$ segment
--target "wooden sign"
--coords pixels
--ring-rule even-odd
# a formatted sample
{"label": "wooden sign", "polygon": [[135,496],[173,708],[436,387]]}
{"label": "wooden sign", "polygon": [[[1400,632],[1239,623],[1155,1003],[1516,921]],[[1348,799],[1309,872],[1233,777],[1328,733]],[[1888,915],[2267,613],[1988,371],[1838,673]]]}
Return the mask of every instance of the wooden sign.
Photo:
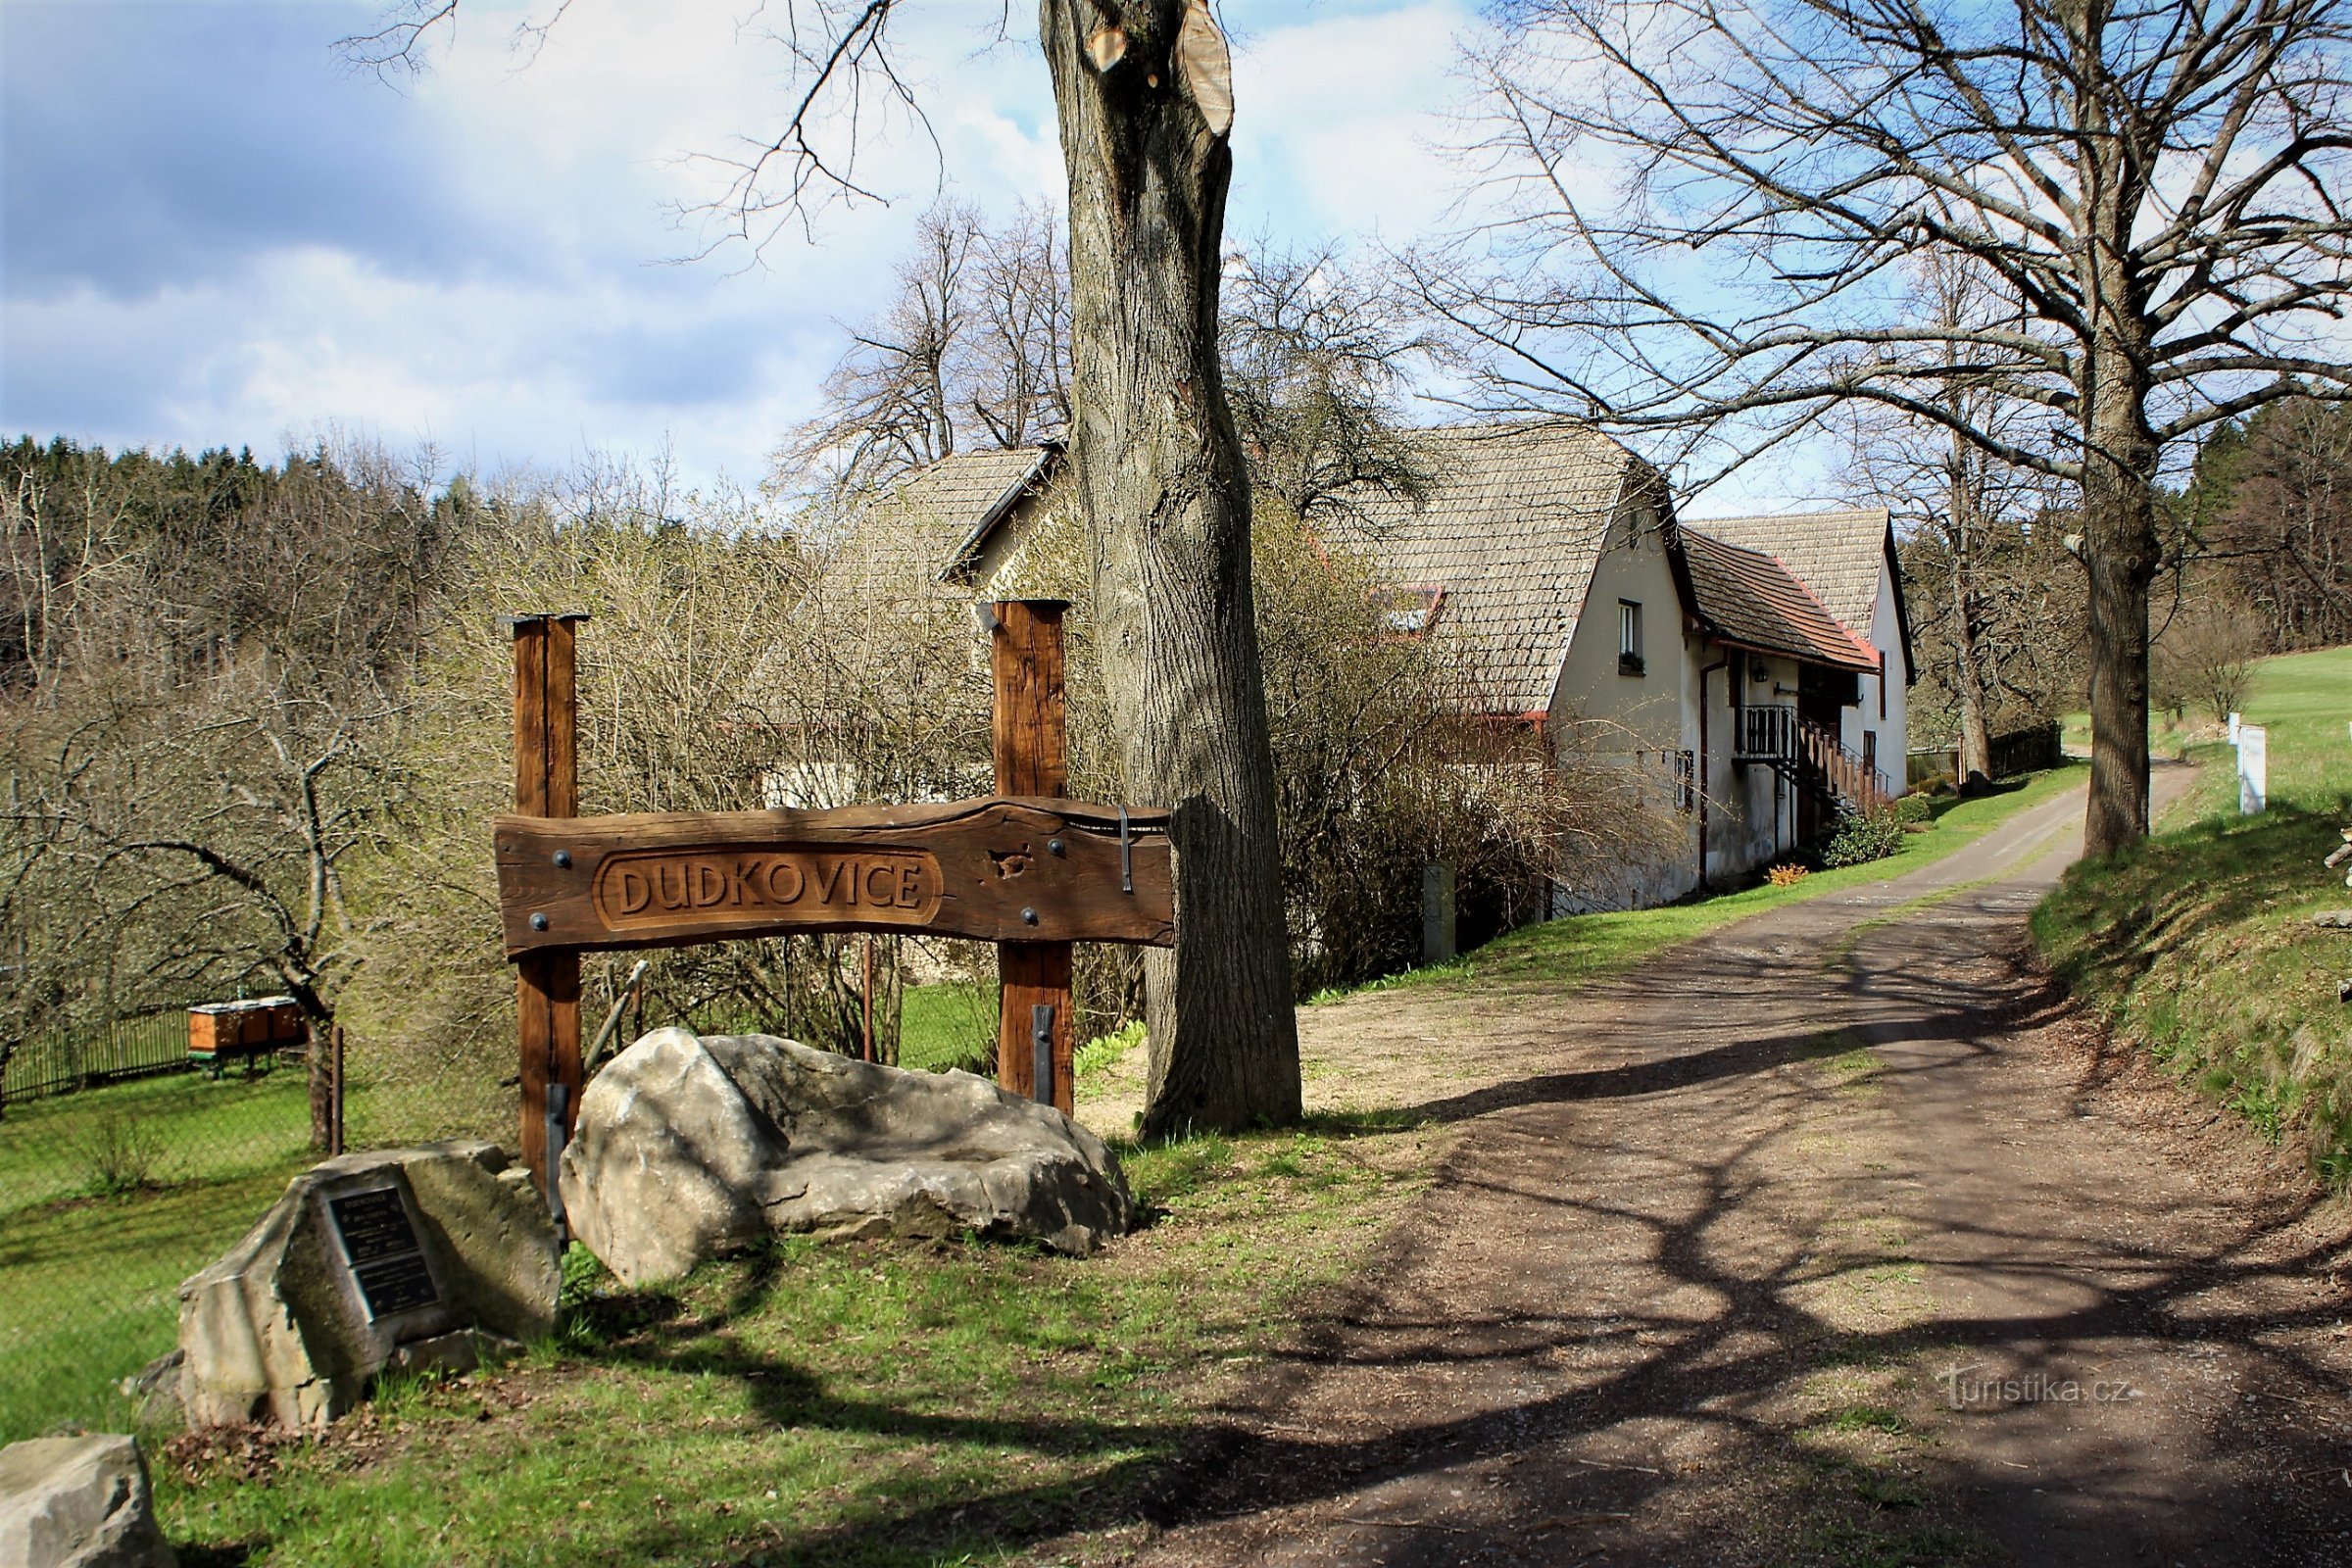
{"label": "wooden sign", "polygon": [[496,818],[494,835],[505,949],[517,969],[520,1144],[524,1163],[552,1196],[554,1156],[575,1123],[584,1080],[579,1022],[579,953],[828,931],[938,935],[997,942],[1000,955],[1000,1084],[1071,1112],[1075,1094],[1071,942],[1090,940],[1172,947],[1175,937],[1167,810],[1108,808],[1064,799],[1068,780],[1061,601],[999,601],[975,607],[992,645],[994,798],[948,804],[718,813],[638,813],[580,818],[577,809],[577,612],[502,616],[514,637],[514,814]]}
{"label": "wooden sign", "polygon": [[1103,941],[1167,946],[1175,939],[1165,810],[1105,808],[1067,800],[997,798],[946,804],[716,813],[641,813],[566,818],[503,815],[493,824],[505,944],[510,958],[544,950],[630,949],[819,931],[877,931],[1010,942]]}

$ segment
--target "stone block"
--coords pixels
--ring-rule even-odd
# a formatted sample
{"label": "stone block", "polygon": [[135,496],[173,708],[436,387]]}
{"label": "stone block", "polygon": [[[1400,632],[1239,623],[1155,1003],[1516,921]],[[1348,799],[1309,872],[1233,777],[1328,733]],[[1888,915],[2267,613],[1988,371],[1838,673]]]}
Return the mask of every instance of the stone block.
{"label": "stone block", "polygon": [[281,1200],[232,1250],[180,1287],[181,1401],[191,1427],[263,1420],[295,1427],[324,1424],[351,1409],[378,1372],[416,1365],[463,1369],[484,1354],[545,1336],[553,1329],[561,1274],[554,1227],[538,1188],[495,1145],[470,1141],[350,1154],[323,1162],[294,1180]]}
{"label": "stone block", "polygon": [[560,1188],[575,1236],[629,1285],[678,1277],[704,1260],[776,1233],[867,1236],[1027,1238],[1078,1256],[1133,1227],[1138,1212],[1113,1156],[1099,1139],[1056,1109],[1014,1096],[972,1074],[916,1072],[861,1062],[771,1036],[698,1036],[674,1027],[647,1035],[614,1059],[587,1087],[575,1135],[562,1155]]}
{"label": "stone block", "polygon": [[28,1440],[0,1448],[0,1568],[175,1568],[176,1558],[154,1520],[148,1475],[136,1441],[121,1434]]}

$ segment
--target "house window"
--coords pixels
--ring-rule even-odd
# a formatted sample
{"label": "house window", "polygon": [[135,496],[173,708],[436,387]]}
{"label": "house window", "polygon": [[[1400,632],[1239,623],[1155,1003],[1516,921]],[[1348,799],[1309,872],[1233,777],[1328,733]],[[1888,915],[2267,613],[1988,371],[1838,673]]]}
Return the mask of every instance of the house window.
{"label": "house window", "polygon": [[1644,672],[1642,649],[1642,605],[1637,602],[1620,600],[1620,645],[1619,667],[1621,674],[1640,676]]}
{"label": "house window", "polygon": [[1862,751],[1863,764],[1866,771],[1875,774],[1878,768],[1877,756],[1877,732],[1865,730],[1862,736]]}
{"label": "house window", "polygon": [[1691,750],[1686,749],[1673,753],[1676,777],[1676,810],[1682,814],[1690,814],[1695,810],[1698,787],[1696,775],[1695,755]]}

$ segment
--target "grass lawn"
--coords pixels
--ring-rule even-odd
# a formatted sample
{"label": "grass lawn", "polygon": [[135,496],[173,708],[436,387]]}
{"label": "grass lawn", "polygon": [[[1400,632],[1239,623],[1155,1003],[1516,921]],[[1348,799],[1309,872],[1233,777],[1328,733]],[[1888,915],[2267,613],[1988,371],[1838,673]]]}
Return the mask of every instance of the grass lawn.
{"label": "grass lawn", "polygon": [[34,1436],[66,1420],[120,1429],[128,1413],[114,1386],[175,1344],[178,1283],[226,1250],[277,1197],[287,1179],[310,1161],[307,1086],[301,1071],[281,1069],[248,1080],[234,1071],[217,1084],[191,1072],[11,1105],[0,1125],[0,1442]]}
{"label": "grass lawn", "polygon": [[1863,864],[1814,872],[1788,886],[1760,885],[1738,893],[1646,909],[1585,915],[1524,927],[1501,937],[1451,963],[1414,970],[1373,984],[1373,988],[1472,983],[1490,980],[1585,982],[1619,972],[1663,948],[1694,938],[1764,909],[1903,875],[1958,850],[2019,811],[2084,783],[2088,766],[2074,763],[2001,783],[1992,794],[1970,800],[1946,797],[1934,801],[1932,818],[1896,855]]}
{"label": "grass lawn", "polygon": [[939,983],[906,988],[902,995],[899,1064],[909,1069],[938,1070],[959,1067],[978,1072],[993,1072],[998,1031],[999,1002],[995,985]]}
{"label": "grass lawn", "polygon": [[[1212,1415],[1218,1389],[1268,1374],[1266,1355],[1311,1318],[1428,1182],[1460,1128],[1416,1110],[1433,1080],[1450,1094],[1479,1069],[1453,1042],[1427,1042],[1419,1089],[1337,1057],[1307,1063],[1321,1107],[1305,1128],[1120,1149],[1131,1181],[1155,1222],[1084,1263],[1003,1247],[786,1243],[706,1268],[674,1290],[628,1293],[583,1267],[559,1337],[508,1371],[395,1390],[323,1441],[180,1440],[155,1465],[159,1508],[184,1561],[255,1564],[693,1563],[930,1565],[1093,1561],[1142,1534],[1149,1491]],[[1394,983],[1446,985],[1494,974],[1566,986],[1754,910],[1912,869],[2081,778],[2079,768],[1946,809],[1895,859],[1675,910],[1586,917],[1494,943],[1467,962]],[[1100,1129],[1122,1127],[1140,1098],[1138,1034],[1090,1046],[1079,1076],[1079,1115]]]}
{"label": "grass lawn", "polygon": [[2312,927],[2311,912],[2352,906],[2352,896],[2319,864],[2352,815],[2352,647],[2268,660],[2259,667],[2242,715],[2270,731],[2270,811],[2239,817],[2232,760],[2227,745],[2193,746],[2190,753],[2208,764],[2198,786],[2163,820],[2164,832],[2122,856],[2078,865],[2035,916],[2035,938],[2068,985],[2103,1008],[2118,1028],[2146,1045],[2169,1069],[2238,1111],[2274,1140],[2300,1142],[2318,1172],[2338,1188],[2352,1183],[2352,1011],[2336,1002],[2336,980],[2352,971],[2352,935]]}

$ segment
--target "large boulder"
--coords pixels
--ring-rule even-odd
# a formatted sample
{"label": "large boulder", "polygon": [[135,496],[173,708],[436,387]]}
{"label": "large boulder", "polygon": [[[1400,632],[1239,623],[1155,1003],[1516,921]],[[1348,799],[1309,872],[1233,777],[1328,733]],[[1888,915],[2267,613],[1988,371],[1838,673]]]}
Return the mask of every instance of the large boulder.
{"label": "large boulder", "polygon": [[0,1568],[174,1568],[176,1559],[154,1520],[148,1476],[136,1442],[127,1435],[94,1435],[23,1441],[0,1448]]}
{"label": "large boulder", "polygon": [[767,1035],[701,1037],[672,1027],[648,1034],[610,1063],[586,1088],[576,1130],[561,1160],[560,1190],[575,1236],[623,1281],[632,1285],[682,1276],[701,1261],[775,1233],[874,1236],[1030,1238],[1076,1256],[1132,1228],[1137,1210],[1112,1155],[1099,1139],[1061,1113],[962,1071],[935,1074],[865,1063]]}
{"label": "large boulder", "polygon": [[487,1351],[543,1337],[553,1330],[560,1278],[556,1234],[545,1201],[527,1173],[488,1142],[465,1141],[344,1155],[296,1177],[281,1200],[230,1252],[180,1287],[181,1399],[191,1427],[265,1420],[288,1426],[324,1425],[352,1407],[385,1369],[466,1369]]}

